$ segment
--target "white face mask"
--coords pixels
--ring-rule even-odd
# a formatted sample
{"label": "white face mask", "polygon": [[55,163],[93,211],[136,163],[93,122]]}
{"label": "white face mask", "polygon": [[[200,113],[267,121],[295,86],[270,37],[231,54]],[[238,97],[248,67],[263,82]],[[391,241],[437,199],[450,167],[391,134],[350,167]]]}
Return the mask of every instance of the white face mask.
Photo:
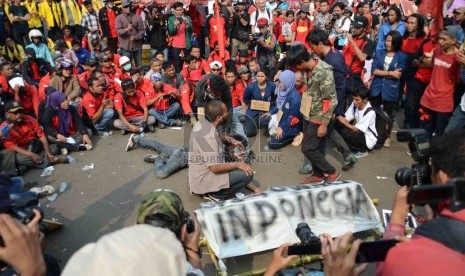
{"label": "white face mask", "polygon": [[110,9],[114,7],[114,4],[113,3],[109,3],[108,5],[108,9],[109,7]]}

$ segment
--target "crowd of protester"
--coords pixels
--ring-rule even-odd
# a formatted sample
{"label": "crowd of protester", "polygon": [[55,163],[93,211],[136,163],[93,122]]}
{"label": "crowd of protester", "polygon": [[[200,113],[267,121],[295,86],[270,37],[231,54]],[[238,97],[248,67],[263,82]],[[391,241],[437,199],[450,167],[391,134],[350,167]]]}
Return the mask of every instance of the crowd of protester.
{"label": "crowd of protester", "polygon": [[[465,69],[464,34],[465,6],[456,5],[449,9],[454,1],[445,1],[444,29],[435,28],[433,15],[419,13],[415,1],[407,1],[410,5],[391,4],[385,1],[312,0],[290,1],[264,0],[210,1],[208,6],[186,6],[180,1],[167,8],[151,1],[80,0],[0,1],[0,62],[1,132],[0,170],[13,177],[11,185],[12,198],[30,197],[31,193],[22,191],[21,175],[29,168],[45,168],[50,165],[72,161],[71,152],[93,150],[93,136],[111,137],[117,129],[122,135],[130,134],[126,151],[139,147],[149,148],[158,153],[144,157],[145,162],[154,164],[155,175],[163,179],[188,166],[189,191],[214,202],[231,198],[244,187],[256,194],[261,192],[253,183],[254,172],[250,162],[256,156],[248,139],[257,135],[266,137],[269,149],[276,150],[289,145],[300,146],[305,160],[298,172],[305,175],[300,184],[331,184],[341,177],[339,170],[325,158],[325,150],[329,142],[337,148],[344,160],[342,171],[352,169],[359,158],[367,156],[372,150],[391,147],[391,131],[396,120],[399,128],[424,128],[431,139],[465,128]],[[170,192],[155,192],[141,207],[137,222],[170,229],[181,243],[188,258],[187,271],[201,275],[198,244],[199,226],[186,214],[178,197]],[[168,127],[181,127],[187,124],[192,126],[191,142],[183,147],[164,144],[144,135]],[[166,225],[151,207],[163,195],[178,207],[175,224]],[[0,235],[5,235],[5,227],[30,235],[37,232],[35,219],[29,226],[16,225],[9,217],[0,216]],[[80,250],[66,272],[73,275],[82,268],[80,262],[91,253]],[[274,262],[285,263],[280,257],[284,247],[277,250]],[[91,246],[97,248],[113,241],[109,238]],[[22,272],[24,264],[7,259]],[[34,190],[34,194],[51,192],[45,187]],[[136,227],[131,231],[149,233],[148,228]],[[30,254],[40,253],[34,244],[30,245]],[[346,244],[349,236],[344,236],[338,243]],[[328,256],[330,249],[324,247],[321,254]],[[38,263],[35,272],[43,272],[43,267]],[[402,109],[404,121],[397,121]],[[279,264],[268,269],[283,268]],[[185,273],[185,267],[176,267]]]}

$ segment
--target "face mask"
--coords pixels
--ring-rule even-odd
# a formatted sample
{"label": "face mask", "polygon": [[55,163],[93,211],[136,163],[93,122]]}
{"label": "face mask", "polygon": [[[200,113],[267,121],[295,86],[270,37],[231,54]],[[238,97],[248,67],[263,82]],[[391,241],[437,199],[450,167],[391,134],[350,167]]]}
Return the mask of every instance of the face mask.
{"label": "face mask", "polygon": [[123,66],[123,69],[126,71],[130,71],[132,67],[132,65],[131,64],[127,64]]}
{"label": "face mask", "polygon": [[114,4],[110,4],[109,2],[108,7],[108,8],[112,9],[114,6]]}

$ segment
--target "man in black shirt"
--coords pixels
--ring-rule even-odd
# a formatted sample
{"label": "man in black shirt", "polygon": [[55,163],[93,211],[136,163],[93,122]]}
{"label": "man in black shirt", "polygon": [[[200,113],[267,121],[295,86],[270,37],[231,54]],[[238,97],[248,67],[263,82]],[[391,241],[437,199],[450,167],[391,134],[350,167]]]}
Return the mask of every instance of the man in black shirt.
{"label": "man in black shirt", "polygon": [[9,10],[9,16],[12,23],[11,31],[13,38],[15,42],[24,46],[28,44],[28,35],[29,31],[28,22],[31,18],[27,10],[24,6],[20,5],[21,0],[14,0],[14,1]]}
{"label": "man in black shirt", "polygon": [[250,26],[250,15],[245,10],[245,5],[244,0],[238,0],[236,4],[236,11],[233,17],[233,24],[231,38],[232,36],[231,56],[232,60],[236,58],[238,50],[247,49],[247,43],[249,39]]}

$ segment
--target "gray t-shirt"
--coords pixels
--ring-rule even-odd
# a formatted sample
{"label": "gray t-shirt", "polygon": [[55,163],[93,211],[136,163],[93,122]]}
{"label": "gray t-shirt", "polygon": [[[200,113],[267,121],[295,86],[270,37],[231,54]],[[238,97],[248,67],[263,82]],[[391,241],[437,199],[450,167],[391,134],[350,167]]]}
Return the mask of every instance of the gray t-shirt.
{"label": "gray t-shirt", "polygon": [[200,119],[194,126],[190,137],[188,158],[189,168],[188,175],[190,191],[196,194],[203,194],[218,191],[224,189],[229,188],[229,178],[227,173],[221,174],[214,174],[208,167],[220,164],[225,163],[225,153],[224,146],[217,130],[211,123],[204,119]]}

